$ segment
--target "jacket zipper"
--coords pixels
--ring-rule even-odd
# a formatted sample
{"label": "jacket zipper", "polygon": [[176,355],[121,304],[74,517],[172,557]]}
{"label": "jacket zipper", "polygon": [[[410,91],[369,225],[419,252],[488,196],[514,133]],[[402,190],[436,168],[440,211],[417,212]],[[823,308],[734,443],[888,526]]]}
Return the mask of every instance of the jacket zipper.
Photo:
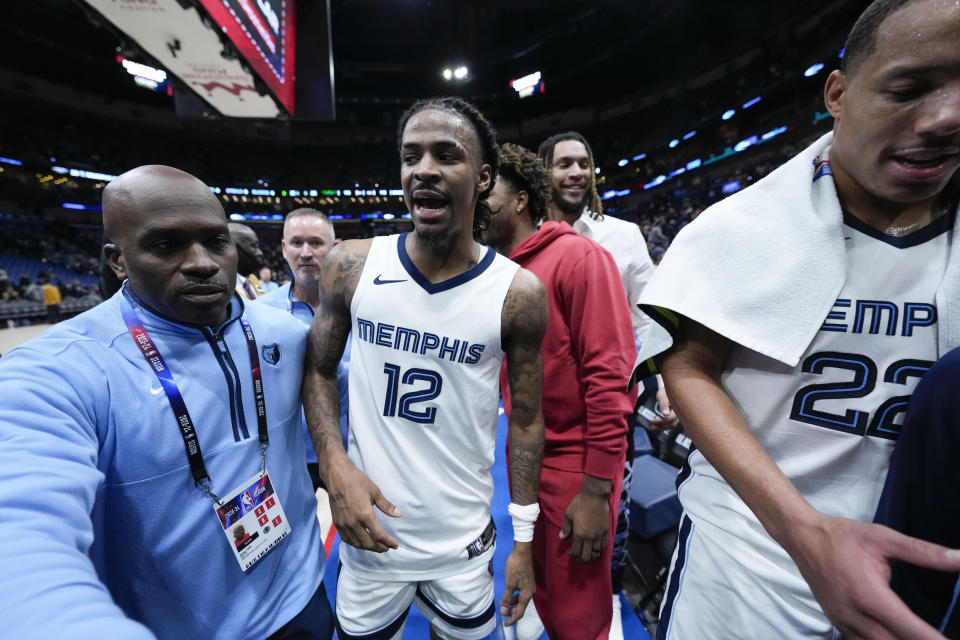
{"label": "jacket zipper", "polygon": [[227,382],[229,402],[234,439],[238,442],[249,437],[242,405],[242,387],[240,381],[240,377],[223,337],[222,332],[214,333],[205,327],[204,334],[210,344],[216,358],[222,369]]}

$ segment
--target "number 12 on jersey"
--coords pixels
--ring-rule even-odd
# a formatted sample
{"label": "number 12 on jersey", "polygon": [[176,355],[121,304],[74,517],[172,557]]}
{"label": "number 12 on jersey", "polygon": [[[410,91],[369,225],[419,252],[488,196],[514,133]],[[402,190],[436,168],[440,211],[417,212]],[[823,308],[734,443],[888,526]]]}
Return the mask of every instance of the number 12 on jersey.
{"label": "number 12 on jersey", "polygon": [[[386,362],[383,370],[387,377],[387,387],[383,413],[384,417],[399,417],[420,424],[434,424],[436,417],[437,407],[426,407],[419,409],[414,406],[434,399],[438,397],[442,388],[442,378],[439,372],[420,368],[412,368],[402,371],[400,366]],[[426,381],[428,387],[409,391],[399,396],[400,385],[412,385]]]}

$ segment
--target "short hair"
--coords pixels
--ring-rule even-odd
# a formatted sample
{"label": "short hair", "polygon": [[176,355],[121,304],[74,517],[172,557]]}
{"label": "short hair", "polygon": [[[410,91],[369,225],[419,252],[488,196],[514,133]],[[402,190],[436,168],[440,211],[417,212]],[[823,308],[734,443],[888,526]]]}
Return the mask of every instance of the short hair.
{"label": "short hair", "polygon": [[863,12],[858,18],[847,37],[841,62],[841,71],[848,75],[854,72],[861,62],[875,52],[877,31],[882,23],[891,15],[915,0],[874,0]]}
{"label": "short hair", "polygon": [[312,208],[304,207],[290,211],[284,219],[283,232],[284,237],[287,227],[287,223],[291,220],[300,217],[308,216],[320,218],[322,221],[326,222],[331,233],[332,240],[336,240],[334,227],[327,215],[322,212]]}
{"label": "short hair", "polygon": [[[583,135],[575,131],[569,131],[549,136],[538,148],[538,153],[548,171],[552,171],[553,156],[555,147],[559,142],[571,140],[582,143],[586,149],[592,170],[596,165],[592,149]],[[594,217],[601,218],[603,214],[603,205],[596,188],[596,180],[591,177],[591,186],[588,192],[586,206]]]}
{"label": "short hair", "polygon": [[491,166],[491,182],[487,189],[481,193],[475,208],[473,228],[474,237],[478,238],[480,233],[489,225],[490,209],[485,201],[494,185],[498,170],[498,153],[495,129],[476,106],[458,97],[446,96],[419,100],[404,112],[398,125],[398,148],[402,143],[403,132],[410,118],[421,111],[430,110],[446,111],[460,117],[468,122],[474,130],[480,144],[481,163]]}
{"label": "short hair", "polygon": [[539,156],[522,146],[510,143],[506,143],[500,146],[499,159],[500,163],[498,178],[504,180],[517,190],[526,192],[528,196],[527,210],[535,224],[546,217],[547,209],[550,199],[550,175]]}

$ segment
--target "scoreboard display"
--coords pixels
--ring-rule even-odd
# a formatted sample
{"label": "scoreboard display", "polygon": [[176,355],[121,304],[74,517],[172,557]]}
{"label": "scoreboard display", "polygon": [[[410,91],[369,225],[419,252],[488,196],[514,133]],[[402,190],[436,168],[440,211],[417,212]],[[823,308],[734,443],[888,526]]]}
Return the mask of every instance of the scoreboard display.
{"label": "scoreboard display", "polygon": [[295,89],[294,82],[295,56],[295,15],[294,0],[198,0],[203,7],[237,49],[254,71],[265,83],[290,115],[294,116]]}

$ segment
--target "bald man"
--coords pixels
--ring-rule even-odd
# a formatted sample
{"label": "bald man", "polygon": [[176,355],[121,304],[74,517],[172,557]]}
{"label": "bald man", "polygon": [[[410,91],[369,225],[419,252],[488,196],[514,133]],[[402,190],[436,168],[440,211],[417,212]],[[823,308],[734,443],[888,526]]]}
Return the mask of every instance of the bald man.
{"label": "bald man", "polygon": [[250,300],[254,300],[266,294],[267,290],[259,280],[257,274],[263,265],[264,258],[258,237],[252,227],[231,221],[228,225],[229,232],[237,250],[237,262],[236,291],[243,297]]}
{"label": "bald man", "polygon": [[[237,255],[222,207],[206,186],[193,176],[169,167],[145,165],[122,175],[104,190],[105,257],[123,285],[109,300],[9,352],[0,362],[0,441],[0,504],[5,506],[0,525],[6,564],[0,575],[0,605],[9,637],[238,638],[331,638],[332,616],[321,582],[324,557],[300,431],[300,389],[307,328],[290,316],[245,303],[234,291]],[[232,532],[240,524],[249,536],[238,545]]]}

